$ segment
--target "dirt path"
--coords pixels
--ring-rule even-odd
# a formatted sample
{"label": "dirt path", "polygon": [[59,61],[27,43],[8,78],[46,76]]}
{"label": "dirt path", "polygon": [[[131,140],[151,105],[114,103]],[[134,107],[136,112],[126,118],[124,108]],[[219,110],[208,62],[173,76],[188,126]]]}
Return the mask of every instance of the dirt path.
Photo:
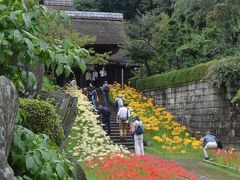
{"label": "dirt path", "polygon": [[197,175],[198,179],[201,180],[240,180],[240,175],[233,173],[222,168],[219,168],[215,166],[209,164],[199,159],[175,159],[175,160],[179,166],[183,167],[186,169],[191,171]]}

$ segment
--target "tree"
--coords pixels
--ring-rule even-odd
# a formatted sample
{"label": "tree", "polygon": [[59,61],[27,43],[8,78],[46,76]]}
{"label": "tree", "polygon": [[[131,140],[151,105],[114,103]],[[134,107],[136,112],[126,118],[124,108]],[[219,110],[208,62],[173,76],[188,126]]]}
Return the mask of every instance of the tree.
{"label": "tree", "polygon": [[81,11],[97,11],[99,10],[98,3],[97,4],[96,0],[75,0],[75,4],[74,2],[76,9],[77,9]]}
{"label": "tree", "polygon": [[53,20],[59,24],[63,18],[69,23],[69,18],[64,13],[47,10],[44,6],[36,5],[28,9],[23,1],[7,0],[3,0],[0,7],[0,45],[1,49],[0,54],[0,73],[9,77],[15,84],[18,89],[26,93],[25,84],[27,84],[31,87],[35,85],[35,76],[30,70],[26,70],[26,67],[39,65],[44,63],[44,64],[58,75],[63,73],[67,76],[72,73],[71,66],[77,65],[83,71],[85,71],[86,67],[84,60],[88,53],[77,45],[72,43],[70,40],[61,40],[52,38],[50,39],[46,38],[50,34],[49,22]]}
{"label": "tree", "polygon": [[173,17],[181,21],[182,22],[186,23],[195,28],[197,28],[201,29],[205,27],[206,27],[206,15],[211,11],[212,11],[217,4],[226,2],[227,0],[182,0],[177,0],[174,6],[174,10]]}

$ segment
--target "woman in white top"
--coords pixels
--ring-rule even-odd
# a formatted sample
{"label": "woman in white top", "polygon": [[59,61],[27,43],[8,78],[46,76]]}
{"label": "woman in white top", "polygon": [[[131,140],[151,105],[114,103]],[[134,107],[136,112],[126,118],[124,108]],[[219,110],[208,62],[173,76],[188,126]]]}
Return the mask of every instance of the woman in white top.
{"label": "woman in white top", "polygon": [[[143,132],[144,130],[142,121],[139,120],[138,116],[134,116],[133,118],[132,116],[133,123],[131,127],[131,131],[134,135],[134,144],[135,152],[137,156],[142,155],[144,155],[144,151],[143,138]],[[137,128],[141,128],[140,130]],[[138,127],[139,126],[141,127]]]}
{"label": "woman in white top", "polygon": [[107,73],[104,67],[103,66],[99,73],[100,75],[101,84],[105,83],[103,82],[107,80],[106,76],[107,78]]}

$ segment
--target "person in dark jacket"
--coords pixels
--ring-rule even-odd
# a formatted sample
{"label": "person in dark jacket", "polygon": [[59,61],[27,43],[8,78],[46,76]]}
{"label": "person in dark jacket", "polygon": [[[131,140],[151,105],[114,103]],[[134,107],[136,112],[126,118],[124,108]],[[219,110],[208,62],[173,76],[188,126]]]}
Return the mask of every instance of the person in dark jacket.
{"label": "person in dark jacket", "polygon": [[90,93],[92,102],[94,109],[97,109],[97,103],[98,95],[96,90],[94,86],[91,88],[91,92]]}
{"label": "person in dark jacket", "polygon": [[106,132],[106,129],[109,136],[111,133],[110,121],[111,111],[109,110],[110,109],[101,105],[100,104],[98,110],[101,115],[102,113],[102,122],[104,125],[103,127]]}

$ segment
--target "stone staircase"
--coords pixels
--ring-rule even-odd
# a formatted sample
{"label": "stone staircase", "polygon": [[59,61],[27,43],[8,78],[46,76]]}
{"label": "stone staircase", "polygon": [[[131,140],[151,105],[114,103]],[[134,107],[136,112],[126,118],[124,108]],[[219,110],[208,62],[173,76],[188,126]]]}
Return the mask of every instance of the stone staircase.
{"label": "stone staircase", "polygon": [[[111,116],[110,120],[111,122],[110,124],[111,128],[111,132],[110,137],[112,141],[116,144],[122,145],[126,146],[129,150],[134,150],[134,139],[132,135],[129,131],[129,129],[128,128],[126,141],[121,142],[120,140],[120,136],[119,127],[117,123],[116,122],[116,115],[117,113],[112,104],[110,107],[111,112]],[[101,92],[98,92],[99,100],[98,104],[104,105],[104,103],[103,96]],[[101,115],[100,114],[99,121],[100,123],[102,119]]]}

